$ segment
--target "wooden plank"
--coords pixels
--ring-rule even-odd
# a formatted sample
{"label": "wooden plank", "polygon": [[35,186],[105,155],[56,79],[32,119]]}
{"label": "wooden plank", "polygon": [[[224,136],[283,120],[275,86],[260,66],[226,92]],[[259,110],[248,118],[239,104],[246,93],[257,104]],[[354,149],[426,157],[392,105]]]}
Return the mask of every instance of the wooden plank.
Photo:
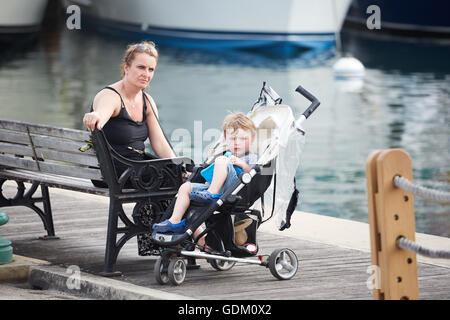
{"label": "wooden plank", "polygon": [[8,131],[4,131],[0,130],[0,141],[2,141],[12,143],[17,143],[25,145],[30,145],[30,140],[27,134],[25,133],[14,132]]}
{"label": "wooden plank", "polygon": [[90,166],[99,168],[99,163],[97,157],[91,154],[86,154],[82,152],[74,153],[64,152],[62,151],[50,150],[42,148],[36,148],[36,153],[38,157],[45,159],[67,162],[77,164]]}
{"label": "wooden plank", "polygon": [[[41,147],[60,151],[64,151],[76,153],[82,153],[78,149],[83,145],[87,143],[82,141],[76,142],[78,141],[63,140],[58,138],[41,136],[32,135],[32,140],[35,147]],[[95,150],[92,148],[83,153],[85,154],[95,154]]]}
{"label": "wooden plank", "polygon": [[14,131],[27,132],[28,129],[31,134],[35,134],[55,137],[68,139],[73,140],[78,140],[82,141],[86,140],[90,140],[90,131],[85,131],[67,128],[60,128],[47,125],[36,124],[19,121],[0,119],[0,128]]}
{"label": "wooden plank", "polygon": [[0,165],[15,168],[19,168],[28,170],[54,174],[60,175],[64,175],[72,177],[76,177],[90,179],[102,180],[102,176],[99,169],[95,169],[76,166],[71,166],[54,163],[45,162],[32,160],[28,159],[16,158],[0,154]]}
{"label": "wooden plank", "polygon": [[[73,163],[77,164],[90,166],[99,167],[98,161],[97,157],[91,154],[86,154],[82,152],[74,153],[59,151],[43,148],[35,148],[36,156],[45,160],[53,160]],[[21,155],[25,156],[34,157],[35,155],[32,147],[22,145],[0,142],[0,153],[7,153],[13,155]]]}
{"label": "wooden plank", "polygon": [[394,186],[393,180],[396,175],[401,175],[412,182],[412,164],[409,155],[404,151],[400,149],[392,149],[382,151],[377,158],[377,173],[378,193],[376,197],[377,219],[378,228],[380,233],[381,249],[379,257],[381,270],[381,281],[385,299],[419,299],[419,294],[417,272],[417,262],[415,253],[398,248],[397,243],[398,236],[403,236],[415,242],[414,199],[412,194],[405,191]]}
{"label": "wooden plank", "polygon": [[[80,153],[79,148],[85,144],[85,141],[81,141],[65,140],[58,138],[39,135],[31,135],[32,141],[35,147],[41,147],[63,151],[76,153]],[[18,143],[22,145],[30,145],[31,147],[30,139],[27,133],[23,133],[7,131],[0,131],[0,141],[7,143]],[[92,148],[84,152],[85,154],[95,155],[95,150]]]}
{"label": "wooden plank", "polygon": [[37,172],[34,172],[20,169],[8,170],[10,169],[0,170],[0,177],[3,177],[7,179],[14,180],[31,183],[36,181],[41,183],[50,187],[54,187],[68,190],[88,193],[92,194],[105,196],[109,196],[109,189],[105,188],[100,188],[93,186],[92,182],[88,179],[84,179],[76,177],[66,177],[60,176]]}
{"label": "wooden plank", "polygon": [[[284,236],[259,233],[260,244],[264,244],[263,249],[266,254],[282,245],[291,247],[300,257],[299,271],[293,279],[288,281],[276,281],[267,268],[238,264],[227,272],[217,272],[203,259],[196,260],[201,266],[200,270],[188,271],[186,281],[179,287],[157,285],[153,278],[153,265],[157,257],[138,257],[134,238],[124,246],[117,262],[117,269],[122,271],[125,276],[118,280],[145,287],[169,292],[186,294],[197,299],[257,299],[266,300],[269,305],[271,300],[306,299],[339,299],[343,300],[354,299],[370,299],[371,295],[366,286],[367,274],[362,260],[366,259],[368,267],[370,263],[370,253]],[[106,216],[107,204],[85,200],[55,191],[51,194],[53,211],[57,230],[63,230],[58,241],[44,242],[35,239],[42,234],[42,225],[37,217],[34,225],[23,224],[21,230],[14,226],[15,217],[21,217],[21,221],[30,221],[30,211],[19,207],[1,208],[10,215],[10,222],[2,227],[2,235],[13,242],[15,253],[49,261],[53,264],[68,265],[75,264],[88,273],[95,274],[103,269],[106,223],[101,218]],[[419,278],[421,289],[421,296],[430,299],[450,299],[449,281],[450,269],[420,264],[427,269],[427,274],[436,274],[434,278],[426,277]],[[73,228],[74,222],[82,214],[89,228]],[[330,273],[330,268],[325,257],[332,261],[333,267]],[[67,206],[68,202],[81,204],[79,206]],[[80,221],[74,223],[78,226],[84,224]]]}
{"label": "wooden plank", "polygon": [[14,155],[33,156],[34,156],[34,154],[31,146],[21,144],[17,144],[4,142],[0,142],[0,153],[5,153]]}

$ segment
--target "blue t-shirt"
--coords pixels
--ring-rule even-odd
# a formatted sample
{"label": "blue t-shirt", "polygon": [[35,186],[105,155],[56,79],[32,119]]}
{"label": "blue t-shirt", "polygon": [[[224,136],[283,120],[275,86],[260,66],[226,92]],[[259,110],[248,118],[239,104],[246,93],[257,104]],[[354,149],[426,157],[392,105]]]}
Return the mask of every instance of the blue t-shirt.
{"label": "blue t-shirt", "polygon": [[[204,177],[207,182],[211,183],[213,175],[214,169],[214,163],[211,164],[211,165],[201,171],[201,175]],[[248,164],[252,165],[256,164],[256,163],[258,159],[257,155],[253,153],[248,153],[239,158]],[[244,171],[243,170],[242,168],[236,165],[233,166],[236,172],[236,175],[239,176],[239,174]],[[231,152],[227,152],[223,155],[226,156],[231,156],[232,154]]]}

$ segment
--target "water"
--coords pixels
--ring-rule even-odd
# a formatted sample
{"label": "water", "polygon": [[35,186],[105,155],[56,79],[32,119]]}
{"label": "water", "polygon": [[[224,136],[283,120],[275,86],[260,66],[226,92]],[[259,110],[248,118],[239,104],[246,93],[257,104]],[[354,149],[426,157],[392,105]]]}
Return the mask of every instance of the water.
{"label": "water", "polygon": [[[205,52],[161,47],[159,64],[149,92],[156,101],[165,132],[170,137],[176,129],[185,128],[191,132],[194,140],[194,123],[201,124],[201,133],[211,128],[220,128],[222,120],[229,110],[247,111],[258,96],[262,81],[267,81],[293,109],[297,116],[308,106],[308,102],[293,90],[300,84],[318,97],[322,104],[305,123],[307,139],[297,177],[297,184],[301,192],[301,201],[297,208],[309,212],[367,222],[367,202],[365,172],[365,160],[374,149],[403,148],[412,157],[414,181],[422,185],[450,192],[450,139],[450,68],[448,64],[450,46],[426,42],[420,43],[387,39],[375,40],[345,31],[343,35],[344,47],[365,64],[367,71],[364,86],[355,92],[344,92],[334,81],[331,68],[336,59],[334,50],[318,53],[306,52],[290,59],[282,59],[256,52]],[[43,31],[35,41],[22,43],[15,48],[3,48],[0,54],[0,117],[78,129],[82,128],[82,116],[87,111],[96,92],[106,85],[118,81],[120,60],[127,41],[80,31],[69,31],[62,24]],[[450,237],[450,206],[415,198],[416,231]],[[205,147],[210,141],[203,141]]]}

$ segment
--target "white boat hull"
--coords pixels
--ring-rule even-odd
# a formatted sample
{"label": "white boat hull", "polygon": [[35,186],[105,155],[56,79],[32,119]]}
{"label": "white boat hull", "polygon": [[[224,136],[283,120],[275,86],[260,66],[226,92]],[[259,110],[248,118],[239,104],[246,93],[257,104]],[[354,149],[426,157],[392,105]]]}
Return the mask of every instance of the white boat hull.
{"label": "white boat hull", "polygon": [[125,34],[145,34],[155,36],[164,41],[183,46],[213,46],[217,47],[232,46],[253,46],[284,43],[298,44],[309,42],[314,46],[326,43],[334,43],[336,33],[340,30],[351,0],[322,0],[313,2],[308,0],[229,0],[225,1],[211,0],[133,0],[129,1],[115,0],[64,0],[66,6],[74,4],[80,6],[82,17],[86,17],[103,30],[111,32],[115,30]]}
{"label": "white boat hull", "polygon": [[34,32],[38,31],[43,19],[48,0],[13,0],[11,1],[3,1],[0,5],[0,34],[8,34]]}

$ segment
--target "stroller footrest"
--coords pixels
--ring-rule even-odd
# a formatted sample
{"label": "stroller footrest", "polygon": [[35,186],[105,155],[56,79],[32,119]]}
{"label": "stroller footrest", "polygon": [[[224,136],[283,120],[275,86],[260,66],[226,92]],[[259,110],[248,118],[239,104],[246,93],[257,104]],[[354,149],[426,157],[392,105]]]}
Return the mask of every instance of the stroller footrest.
{"label": "stroller footrest", "polygon": [[170,246],[179,244],[187,239],[190,235],[187,231],[181,234],[167,233],[162,233],[155,231],[153,231],[152,236],[151,236],[153,241],[157,244],[164,246]]}

